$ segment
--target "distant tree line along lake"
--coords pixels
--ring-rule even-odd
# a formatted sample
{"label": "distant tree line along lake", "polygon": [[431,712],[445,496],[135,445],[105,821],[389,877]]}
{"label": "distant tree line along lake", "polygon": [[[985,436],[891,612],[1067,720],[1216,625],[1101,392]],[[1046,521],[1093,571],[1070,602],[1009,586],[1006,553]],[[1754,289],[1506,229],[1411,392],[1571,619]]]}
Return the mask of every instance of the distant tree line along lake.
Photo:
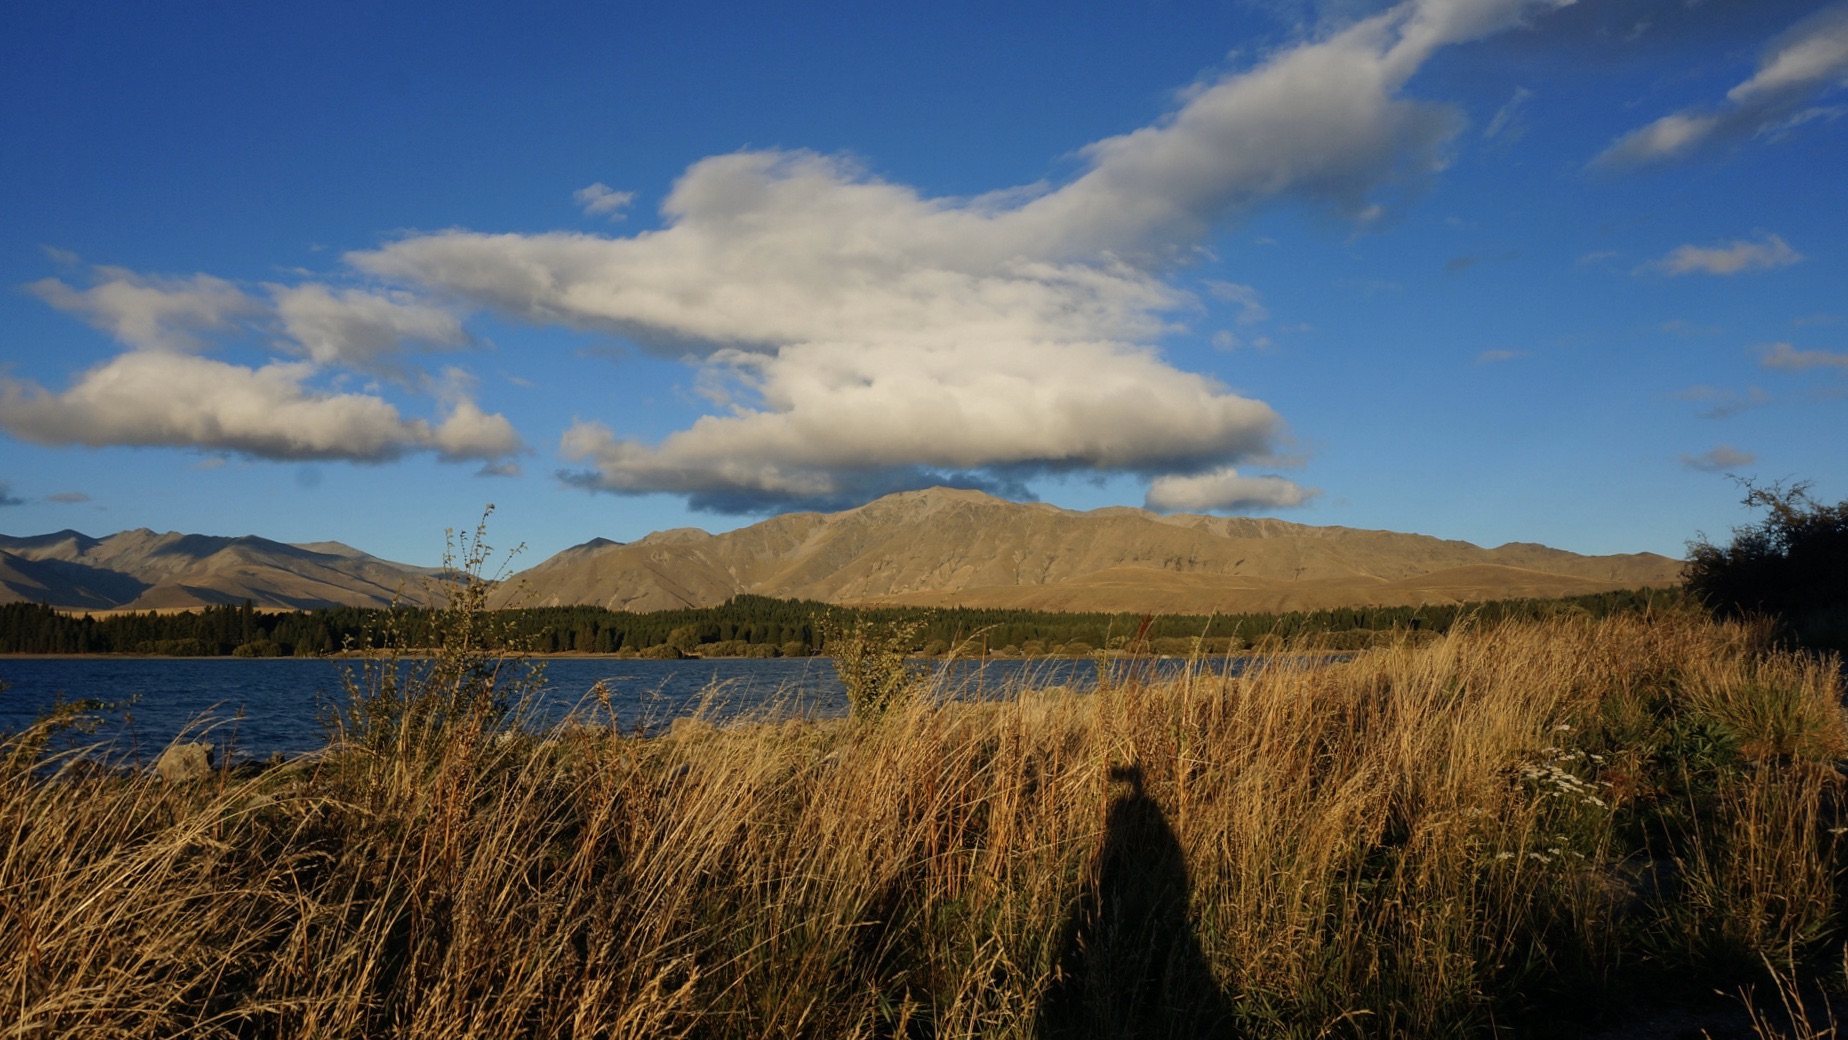
{"label": "distant tree line along lake", "polygon": [[[512,643],[535,653],[592,653],[655,657],[798,657],[824,651],[821,618],[865,616],[880,623],[920,619],[913,649],[920,654],[983,654],[991,656],[1087,656],[1095,651],[1122,649],[1144,624],[1141,615],[962,608],[848,608],[812,601],[740,596],[716,607],[633,613],[588,606],[532,608],[499,612]],[[104,617],[74,616],[35,603],[0,604],[0,653],[178,656],[315,657],[381,645],[390,631],[399,647],[427,645],[430,613],[422,608],[337,608],[295,612],[266,612],[249,606],[219,606],[175,614],[133,613]],[[1470,617],[1483,624],[1578,615],[1594,618],[1678,607],[1686,600],[1680,589],[1640,589],[1547,600],[1530,599],[1414,607],[1360,607],[1276,614],[1170,615],[1150,618],[1145,635],[1152,653],[1218,655],[1266,648],[1295,638],[1315,635],[1329,649],[1359,649],[1406,633],[1441,634]]]}

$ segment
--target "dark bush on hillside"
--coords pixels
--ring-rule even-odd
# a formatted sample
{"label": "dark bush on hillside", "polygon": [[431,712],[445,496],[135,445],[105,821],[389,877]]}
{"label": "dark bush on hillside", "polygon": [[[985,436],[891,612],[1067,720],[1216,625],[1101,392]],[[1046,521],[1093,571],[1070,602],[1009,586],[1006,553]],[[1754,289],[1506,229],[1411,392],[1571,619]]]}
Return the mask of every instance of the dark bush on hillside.
{"label": "dark bush on hillside", "polygon": [[1757,487],[1747,482],[1746,504],[1769,512],[1761,523],[1734,529],[1731,544],[1719,547],[1702,538],[1689,543],[1689,559],[1684,573],[1689,590],[1716,616],[1731,618],[1762,614],[1778,621],[1787,634],[1810,646],[1848,651],[1848,499],[1831,507],[1812,499],[1806,483]]}
{"label": "dark bush on hillside", "polygon": [[266,639],[260,639],[240,644],[233,649],[232,655],[238,657],[254,657],[261,658],[287,656],[288,650],[282,645]]}

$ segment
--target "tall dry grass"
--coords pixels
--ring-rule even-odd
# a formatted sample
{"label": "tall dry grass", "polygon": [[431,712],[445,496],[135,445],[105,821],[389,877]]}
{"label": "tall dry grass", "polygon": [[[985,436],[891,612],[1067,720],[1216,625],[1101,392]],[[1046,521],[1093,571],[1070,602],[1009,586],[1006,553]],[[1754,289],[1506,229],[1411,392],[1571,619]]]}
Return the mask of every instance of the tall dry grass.
{"label": "tall dry grass", "polygon": [[1848,750],[1838,673],[1829,664],[1772,650],[1756,630],[1671,616],[1499,627],[1320,665],[1289,657],[1235,679],[1202,668],[1167,682],[1112,681],[1093,694],[1031,689],[996,704],[913,697],[876,719],[678,726],[671,736],[640,740],[578,721],[536,736],[470,709],[435,713],[261,775],[175,783],[93,769],[81,754],[46,755],[52,722],[5,741],[0,793],[0,1037],[659,1037],[1484,1036],[1627,987],[1775,964],[1785,971],[1838,942],[1837,760]]}

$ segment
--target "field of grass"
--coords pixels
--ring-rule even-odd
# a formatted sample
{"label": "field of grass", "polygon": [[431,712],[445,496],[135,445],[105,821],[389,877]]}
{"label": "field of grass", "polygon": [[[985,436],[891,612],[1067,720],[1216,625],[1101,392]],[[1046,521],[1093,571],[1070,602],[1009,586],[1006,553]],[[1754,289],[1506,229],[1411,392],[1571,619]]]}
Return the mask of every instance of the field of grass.
{"label": "field of grass", "polygon": [[693,720],[653,740],[615,734],[586,719],[537,735],[492,711],[495,676],[470,654],[423,691],[370,687],[341,744],[283,768],[176,783],[93,768],[53,740],[53,720],[0,747],[0,1037],[1263,1037],[1565,1035],[1636,996],[1707,992],[1775,970],[1825,982],[1841,976],[1842,773],[1848,746],[1836,664],[1771,648],[1764,630],[1678,614],[1461,627],[1425,644],[1376,648],[1321,668],[1285,661],[1236,679],[1203,672],[1160,683],[1117,682],[1093,694],[1028,689],[1001,703],[958,703],[914,692],[875,717],[710,726]]}

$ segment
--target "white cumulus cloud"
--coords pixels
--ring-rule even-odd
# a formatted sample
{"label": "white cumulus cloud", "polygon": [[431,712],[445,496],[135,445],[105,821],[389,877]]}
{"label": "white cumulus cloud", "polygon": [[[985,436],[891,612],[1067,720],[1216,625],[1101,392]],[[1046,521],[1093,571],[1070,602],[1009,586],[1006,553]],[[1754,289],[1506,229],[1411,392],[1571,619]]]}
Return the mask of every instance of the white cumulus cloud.
{"label": "white cumulus cloud", "polygon": [[[703,159],[685,171],[662,206],[664,228],[631,236],[447,232],[409,237],[348,259],[367,273],[529,320],[614,333],[671,357],[691,359],[722,409],[653,444],[626,437],[593,419],[575,424],[560,444],[566,456],[590,467],[571,479],[617,493],[682,493],[696,506],[745,510],[794,505],[838,505],[925,482],[1011,483],[1040,472],[1088,471],[1188,479],[1265,453],[1281,427],[1273,410],[1202,375],[1178,370],[1155,349],[1172,313],[1193,301],[1163,277],[1213,223],[1271,201],[1292,200],[1364,220],[1380,213],[1383,190],[1415,186],[1440,169],[1462,121],[1452,109],[1402,96],[1402,87],[1438,47],[1496,32],[1563,0],[1413,0],[1195,88],[1168,119],[1085,147],[1085,170],[1060,188],[1009,190],[974,198],[936,198],[876,177],[846,160],[797,151],[749,151]],[[592,207],[620,195],[595,184],[578,201]],[[1255,292],[1234,301],[1262,313]]]}
{"label": "white cumulus cloud", "polygon": [[316,282],[292,286],[268,285],[284,332],[315,364],[373,371],[390,370],[389,358],[409,343],[432,349],[453,349],[468,345],[471,341],[460,320],[450,312],[402,293],[386,294],[355,289],[336,290]]}
{"label": "white cumulus cloud", "polygon": [[139,351],[122,354],[83,373],[69,390],[57,394],[19,380],[0,380],[0,428],[18,438],[44,444],[163,446],[234,452],[258,458],[285,460],[338,459],[365,462],[387,461],[415,451],[433,451],[445,459],[497,461],[524,450],[518,436],[502,416],[484,414],[470,401],[457,401],[441,424],[403,417],[393,405],[373,395],[321,393],[304,385],[313,368],[307,363],[273,363],[254,369],[187,354]]}
{"label": "white cumulus cloud", "polygon": [[148,350],[199,351],[207,346],[202,334],[232,330],[242,320],[262,315],[264,307],[228,281],[201,273],[182,279],[139,274],[119,267],[99,266],[92,268],[95,284],[81,289],[53,277],[30,284],[27,289],[55,308],[72,313],[131,347]]}
{"label": "white cumulus cloud", "polygon": [[625,211],[635,198],[634,192],[617,191],[602,182],[596,182],[573,193],[573,197],[587,215],[605,216],[613,220],[625,219]]}
{"label": "white cumulus cloud", "polygon": [[[504,417],[485,413],[465,394],[442,390],[443,420],[404,419],[393,404],[374,394],[328,393],[309,388],[306,381],[322,369],[349,369],[403,376],[393,359],[408,345],[447,350],[473,342],[453,313],[402,291],[337,290],[318,283],[267,286],[267,301],[214,276],[164,277],[99,265],[91,269],[94,284],[82,289],[52,278],[28,286],[39,298],[108,332],[130,350],[79,375],[70,389],[57,394],[25,381],[0,378],[0,429],[27,440],[51,444],[166,446],[241,453],[254,458],[380,461],[425,450],[451,461],[479,460],[504,469],[525,446]],[[196,356],[212,344],[206,337],[267,332],[269,343],[308,361],[273,360],[255,369]]]}
{"label": "white cumulus cloud", "polygon": [[617,491],[669,490],[717,502],[727,494],[819,501],[847,497],[882,474],[905,479],[921,468],[939,474],[1025,464],[1041,470],[1152,470],[1199,467],[1221,458],[1263,451],[1278,419],[1269,406],[1224,391],[1206,378],[1174,369],[1150,354],[1109,343],[989,341],[963,351],[892,344],[808,343],[787,347],[773,358],[738,351],[724,359],[747,373],[765,406],[701,419],[655,446],[618,438],[599,423],[580,423],[566,436],[566,454],[595,466],[598,484]]}

